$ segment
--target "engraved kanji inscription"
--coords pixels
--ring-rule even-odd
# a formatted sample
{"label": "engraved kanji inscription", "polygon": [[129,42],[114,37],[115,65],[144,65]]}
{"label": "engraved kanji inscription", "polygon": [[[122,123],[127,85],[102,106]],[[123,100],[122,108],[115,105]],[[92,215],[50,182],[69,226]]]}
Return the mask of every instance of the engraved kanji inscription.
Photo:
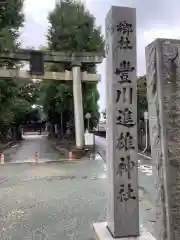
{"label": "engraved kanji inscription", "polygon": [[132,66],[131,65],[130,61],[124,61],[126,60],[122,61],[120,64],[120,66],[121,67],[117,68],[116,67],[115,74],[120,76],[120,79],[119,83],[131,83],[131,80],[129,79],[129,75],[128,73],[132,72],[136,69]]}
{"label": "engraved kanji inscription", "polygon": [[130,37],[126,37],[122,36],[121,35],[120,40],[118,40],[117,48],[121,49],[122,50],[132,50],[132,47],[131,42],[129,38]]}
{"label": "engraved kanji inscription", "polygon": [[132,88],[122,87],[124,88],[116,89],[116,94],[115,103],[123,102],[124,103],[132,104],[133,90],[133,88]]}
{"label": "engraved kanji inscription", "polygon": [[128,132],[124,135],[122,132],[120,135],[118,139],[117,138],[117,142],[116,149],[121,150],[121,149],[125,149],[126,151],[130,149],[135,149],[135,141],[132,135],[130,135],[132,134]]}
{"label": "engraved kanji inscription", "polygon": [[120,23],[116,25],[116,31],[120,33],[121,34],[128,36],[133,32],[132,25],[133,24],[130,24],[126,21],[122,21],[124,22],[120,22]]}
{"label": "engraved kanji inscription", "polygon": [[[120,81],[118,81],[120,84],[125,83],[129,83],[133,82],[129,79],[129,75],[128,72],[123,72],[119,74],[120,76]],[[115,71],[115,73],[116,73],[116,72]]]}
{"label": "engraved kanji inscription", "polygon": [[106,31],[106,37],[110,36],[109,35],[110,32],[111,37],[114,33],[115,32],[120,33],[122,35],[129,37],[130,33],[134,33],[133,32],[132,24],[128,23],[128,21],[124,20],[126,21],[119,22],[118,24],[114,24],[110,26],[107,26]]}
{"label": "engraved kanji inscription", "polygon": [[124,172],[125,173],[128,175],[128,179],[131,179],[131,172],[135,166],[135,162],[131,161],[130,156],[125,157],[127,158],[123,157],[122,158],[121,156],[120,161],[118,165],[118,171],[117,173],[121,178]]}
{"label": "engraved kanji inscription", "polygon": [[122,73],[123,72],[131,72],[135,70],[135,68],[131,65],[130,61],[126,61],[124,59],[121,63],[120,61],[120,66],[118,69],[117,67],[115,73],[118,74]]}
{"label": "engraved kanji inscription", "polygon": [[117,94],[116,101],[117,104],[119,102],[121,94],[121,90],[116,90]]}
{"label": "engraved kanji inscription", "polygon": [[120,190],[118,191],[118,195],[117,199],[119,199],[121,203],[122,202],[130,200],[135,200],[136,198],[137,197],[133,196],[134,189],[133,191],[131,184],[128,184],[128,188],[126,192],[125,189],[125,188],[124,184],[121,184],[120,186]]}
{"label": "engraved kanji inscription", "polygon": [[133,88],[130,88],[129,102],[131,105],[133,101]]}
{"label": "engraved kanji inscription", "polygon": [[135,123],[132,116],[132,112],[129,108],[125,108],[124,111],[120,110],[118,110],[118,115],[116,120],[116,124],[119,125],[125,126],[127,127],[131,127],[135,125]]}
{"label": "engraved kanji inscription", "polygon": [[127,99],[126,96],[126,90],[128,89],[124,88],[123,89],[123,103],[125,103]]}

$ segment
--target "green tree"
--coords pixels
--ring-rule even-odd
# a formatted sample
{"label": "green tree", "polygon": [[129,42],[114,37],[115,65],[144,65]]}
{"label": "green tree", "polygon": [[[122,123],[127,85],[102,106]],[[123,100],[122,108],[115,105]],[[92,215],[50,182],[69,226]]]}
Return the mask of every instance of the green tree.
{"label": "green tree", "polygon": [[[75,52],[104,52],[104,41],[99,27],[95,26],[95,18],[85,7],[82,3],[71,0],[62,0],[57,2],[55,8],[49,15],[49,21],[50,25],[47,37],[48,41],[48,49],[51,51],[64,51],[72,53]],[[42,88],[46,92],[41,94],[44,96],[44,108],[48,115],[50,121],[54,123],[59,123],[63,118],[64,130],[68,121],[73,122],[73,101],[72,84],[65,84],[62,82],[55,82],[42,82]],[[98,104],[99,94],[97,88],[97,84],[82,84],[84,104],[84,114],[88,112],[91,113],[91,126],[96,125],[99,118],[99,111]],[[69,63],[64,63],[62,64],[53,64],[49,65],[49,70],[54,71],[58,71],[71,70],[71,67]],[[92,73],[96,73],[96,66],[93,64],[82,64],[81,69],[83,71],[87,71]]]}
{"label": "green tree", "polygon": [[12,80],[0,80],[0,129],[1,139],[5,140],[6,138],[6,134],[9,126],[13,120],[13,114],[11,110],[10,112],[10,106],[12,106],[12,102],[14,98],[14,93],[16,85],[14,84]]}
{"label": "green tree", "polygon": [[[20,44],[19,41],[19,28],[23,26],[24,19],[24,15],[22,11],[23,4],[23,0],[8,0],[4,2],[6,3],[0,5],[0,50],[14,50],[18,48]],[[14,80],[0,79],[0,131],[1,137],[0,135],[1,140],[6,140],[7,131],[15,119],[15,112],[12,106],[16,101],[17,85]],[[0,60],[0,67],[5,67],[10,68],[14,66],[16,62],[8,60]]]}
{"label": "green tree", "polygon": [[23,0],[7,0],[4,4],[0,5],[0,49],[3,50],[13,50],[17,48],[20,44],[18,40],[19,36],[19,28],[23,26],[24,19],[24,15],[22,10],[23,6]]}
{"label": "green tree", "polygon": [[[13,134],[15,139],[21,139],[21,132],[19,127],[23,122],[30,121],[32,118],[38,120],[40,119],[39,109],[33,109],[32,105],[36,103],[39,96],[39,82],[34,82],[28,83],[20,81],[17,79],[0,79],[0,136],[1,140],[6,140],[9,129],[13,128]],[[24,19],[24,15],[22,10],[23,6],[23,0],[7,0],[5,3],[0,5],[0,50],[14,50],[18,49],[20,45],[19,38],[19,30],[23,25]],[[20,62],[15,62],[11,60],[0,60],[0,67],[4,67],[9,68],[15,67]]]}

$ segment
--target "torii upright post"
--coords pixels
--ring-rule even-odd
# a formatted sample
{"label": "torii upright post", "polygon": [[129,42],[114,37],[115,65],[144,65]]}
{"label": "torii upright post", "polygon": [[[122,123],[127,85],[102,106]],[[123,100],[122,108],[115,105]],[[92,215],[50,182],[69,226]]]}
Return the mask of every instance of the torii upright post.
{"label": "torii upright post", "polygon": [[79,149],[83,149],[84,145],[84,122],[83,105],[82,92],[81,73],[81,68],[80,70],[81,63],[75,62],[72,63],[73,82],[73,89],[74,107],[74,112],[75,128],[76,146]]}

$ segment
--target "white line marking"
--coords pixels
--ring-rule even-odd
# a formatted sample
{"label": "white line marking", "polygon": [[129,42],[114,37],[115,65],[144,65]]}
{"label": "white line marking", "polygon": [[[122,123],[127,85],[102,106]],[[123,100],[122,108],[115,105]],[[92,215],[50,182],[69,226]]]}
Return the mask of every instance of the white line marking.
{"label": "white line marking", "polygon": [[138,167],[140,171],[144,173],[148,176],[151,176],[152,174],[152,166],[146,165],[141,165]]}

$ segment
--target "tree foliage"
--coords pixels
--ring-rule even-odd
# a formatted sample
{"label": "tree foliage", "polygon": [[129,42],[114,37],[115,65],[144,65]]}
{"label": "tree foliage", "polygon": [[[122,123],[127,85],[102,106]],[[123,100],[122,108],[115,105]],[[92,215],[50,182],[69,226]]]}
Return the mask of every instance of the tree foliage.
{"label": "tree foliage", "polygon": [[7,0],[5,3],[5,4],[0,5],[0,50],[3,50],[8,49],[6,50],[16,49],[19,45],[18,36],[19,38],[19,28],[23,26],[24,19],[24,15],[22,11],[23,3],[25,1],[21,0]]}
{"label": "tree foliage", "polygon": [[[0,82],[0,140],[6,140],[8,130],[14,126],[17,130],[20,124],[25,120],[32,110],[31,105],[35,102],[38,95],[37,92],[37,87],[35,83],[30,84],[25,82],[23,83],[16,79],[2,79],[1,77]],[[7,0],[4,4],[0,5],[0,51],[5,50],[16,50],[20,46],[19,39],[19,30],[23,25],[24,19],[24,15],[22,10],[23,6],[23,0]],[[0,67],[11,68],[15,66],[20,63],[10,60],[0,60]]]}
{"label": "tree foliage", "polygon": [[[47,36],[48,44],[47,49],[51,51],[64,51],[72,53],[75,52],[103,52],[104,48],[104,41],[99,27],[95,26],[95,20],[94,16],[90,14],[82,3],[71,0],[62,0],[57,2],[55,8],[49,15],[49,21],[50,25]],[[56,82],[46,81],[41,84],[41,89],[43,101],[44,109],[48,115],[49,121],[53,123],[60,123],[60,119],[63,118],[63,122],[73,122],[73,100],[72,83],[66,84],[63,82]],[[84,114],[88,112],[92,114],[91,125],[95,124],[99,118],[99,114],[98,103],[99,95],[96,84],[82,84],[84,105]],[[46,67],[51,71],[58,71],[71,70],[71,65],[67,62],[62,64],[52,64]],[[82,64],[81,69],[82,71],[86,71],[94,73],[96,72],[96,66],[93,64]],[[42,46],[41,49],[45,49]]]}
{"label": "tree foliage", "polygon": [[[23,1],[19,0],[7,0],[5,4],[0,5],[0,50],[12,50],[16,49],[19,45],[18,39],[19,35],[19,28],[23,25],[24,16],[22,12]],[[12,79],[10,80],[4,79],[0,79],[0,127],[1,137],[6,135],[6,132],[14,120],[15,114],[12,107],[13,103],[14,103],[17,91],[17,85]],[[8,61],[0,60],[0,67],[12,67],[16,63],[12,61]]]}

